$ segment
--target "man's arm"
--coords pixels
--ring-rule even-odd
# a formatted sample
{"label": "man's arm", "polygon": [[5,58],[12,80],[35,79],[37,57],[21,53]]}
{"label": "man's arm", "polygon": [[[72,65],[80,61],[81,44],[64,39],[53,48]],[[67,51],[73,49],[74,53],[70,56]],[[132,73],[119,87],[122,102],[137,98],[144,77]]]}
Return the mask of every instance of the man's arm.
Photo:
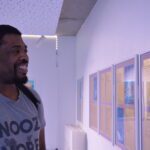
{"label": "man's arm", "polygon": [[40,150],[46,150],[45,141],[45,132],[43,127],[40,131],[39,143],[40,145]]}

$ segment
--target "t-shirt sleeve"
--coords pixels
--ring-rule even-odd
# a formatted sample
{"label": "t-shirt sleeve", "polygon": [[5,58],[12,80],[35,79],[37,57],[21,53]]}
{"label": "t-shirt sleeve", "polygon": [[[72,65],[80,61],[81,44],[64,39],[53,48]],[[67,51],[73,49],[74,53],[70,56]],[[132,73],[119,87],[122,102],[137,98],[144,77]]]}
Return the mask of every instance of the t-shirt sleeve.
{"label": "t-shirt sleeve", "polygon": [[35,90],[31,89],[30,88],[31,91],[34,95],[40,102],[38,104],[38,114],[39,120],[41,124],[41,128],[44,128],[46,124],[44,113],[44,109],[42,101],[39,95]]}

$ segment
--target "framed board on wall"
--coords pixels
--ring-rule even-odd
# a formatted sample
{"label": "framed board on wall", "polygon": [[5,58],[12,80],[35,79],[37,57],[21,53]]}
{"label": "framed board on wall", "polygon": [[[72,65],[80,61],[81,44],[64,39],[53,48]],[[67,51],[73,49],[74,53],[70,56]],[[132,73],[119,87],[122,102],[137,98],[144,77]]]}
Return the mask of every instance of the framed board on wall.
{"label": "framed board on wall", "polygon": [[98,80],[97,73],[93,73],[95,74],[90,75],[89,80],[89,124],[90,128],[96,131],[98,131],[98,88],[97,90],[98,84]]}
{"label": "framed board on wall", "polygon": [[120,146],[122,148],[128,150],[136,150],[136,139],[135,134],[136,130],[135,121],[135,84],[136,80],[135,75],[136,71],[135,70],[135,60],[134,58],[121,63],[120,63],[115,66],[115,77],[116,77],[115,81],[116,87],[116,94],[115,92],[116,97],[115,102],[116,106],[115,104],[116,117],[115,115],[116,121],[115,119],[116,129],[115,133],[116,137],[116,144]]}
{"label": "framed board on wall", "polygon": [[83,121],[83,77],[77,80],[77,120],[82,123]]}
{"label": "framed board on wall", "polygon": [[99,130],[100,134],[107,138],[107,139],[112,140],[113,121],[112,115],[113,107],[113,94],[112,96],[113,88],[112,90],[113,75],[112,68],[108,68],[99,72],[99,100]]}
{"label": "framed board on wall", "polygon": [[141,118],[142,122],[142,150],[149,150],[150,148],[150,52],[146,53],[145,53],[141,55],[141,64],[140,62],[141,66],[141,90],[142,88],[141,93],[141,99],[142,97],[141,101],[142,115],[142,120]]}

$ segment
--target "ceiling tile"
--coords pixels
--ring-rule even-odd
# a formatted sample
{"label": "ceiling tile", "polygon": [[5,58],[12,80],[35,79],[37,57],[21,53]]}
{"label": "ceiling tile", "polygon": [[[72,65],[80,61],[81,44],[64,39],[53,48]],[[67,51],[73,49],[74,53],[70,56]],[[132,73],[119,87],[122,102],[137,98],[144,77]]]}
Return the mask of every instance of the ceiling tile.
{"label": "ceiling tile", "polygon": [[55,34],[61,10],[62,4],[63,4],[63,0],[0,0],[0,24],[8,24],[12,25],[16,27],[24,34],[34,34],[47,35],[51,35]]}

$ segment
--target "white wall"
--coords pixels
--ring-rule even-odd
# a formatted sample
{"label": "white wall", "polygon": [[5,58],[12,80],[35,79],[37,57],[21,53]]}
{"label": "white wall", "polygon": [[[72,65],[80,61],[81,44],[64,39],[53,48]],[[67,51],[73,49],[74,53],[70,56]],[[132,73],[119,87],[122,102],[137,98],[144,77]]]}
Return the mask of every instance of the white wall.
{"label": "white wall", "polygon": [[59,145],[60,150],[63,150],[64,148],[64,130],[65,125],[70,124],[75,124],[76,118],[76,109],[75,104],[76,106],[75,100],[76,102],[75,95],[75,85],[76,87],[75,78],[75,37],[60,37],[59,40],[59,67],[58,71],[59,79],[58,83],[59,87],[59,101],[58,105],[59,113]]}
{"label": "white wall", "polygon": [[[62,143],[63,137],[64,124],[69,123],[75,123],[75,108],[71,109],[69,108],[74,106],[75,101],[74,94],[74,90],[75,74],[74,76],[75,68],[75,60],[74,56],[75,50],[75,38],[71,37],[60,38],[58,53],[60,54],[56,57],[55,40],[44,39],[24,39],[24,40],[28,47],[29,55],[30,59],[29,68],[29,74],[28,72],[29,79],[35,80],[35,89],[40,95],[42,99],[44,106],[46,122],[46,130],[45,128],[46,136],[46,140],[47,150],[53,150],[57,148],[63,147]],[[58,66],[56,68],[56,61],[58,62]]]}
{"label": "white wall", "polygon": [[88,145],[88,150],[98,150],[102,149],[109,150],[119,150],[119,148],[113,145],[95,132],[89,129],[89,76],[90,74],[108,67],[112,65],[133,57],[137,54],[141,54],[150,50],[150,12],[149,8],[150,4],[150,1],[146,0],[141,1],[139,0],[127,0],[123,1],[119,0],[98,0],[94,8],[85,22],[82,27],[77,36],[76,47],[76,79],[80,78],[80,77],[84,76],[84,93],[83,97],[84,101],[84,120],[83,127],[87,133]]}
{"label": "white wall", "polygon": [[58,145],[57,140],[58,142],[58,115],[59,117],[58,110],[58,91],[57,70],[56,66],[55,47],[55,39],[51,40],[45,39],[35,39],[32,38],[28,39],[24,39],[28,47],[29,55],[29,70],[28,75],[29,79],[35,80],[35,90],[38,92],[42,99],[44,107],[46,123],[46,129],[45,127],[46,137],[46,141],[47,149],[53,149],[57,147]]}

